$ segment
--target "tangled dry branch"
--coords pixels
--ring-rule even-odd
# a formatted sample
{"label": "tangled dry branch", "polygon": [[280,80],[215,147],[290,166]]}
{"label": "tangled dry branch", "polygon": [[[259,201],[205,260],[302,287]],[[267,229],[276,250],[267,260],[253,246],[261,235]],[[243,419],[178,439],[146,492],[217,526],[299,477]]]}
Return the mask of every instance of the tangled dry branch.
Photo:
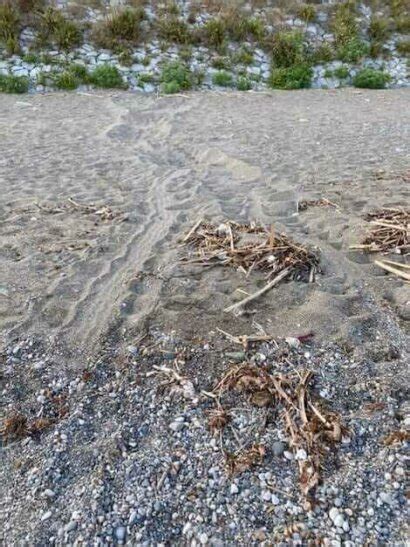
{"label": "tangled dry branch", "polygon": [[233,221],[227,221],[217,226],[211,223],[199,220],[183,239],[183,243],[188,244],[196,249],[196,255],[192,258],[184,258],[183,263],[196,264],[206,266],[220,265],[229,266],[241,271],[247,276],[254,270],[259,270],[267,273],[267,278],[271,279],[286,270],[293,279],[308,281],[313,281],[315,273],[319,271],[319,260],[316,253],[303,247],[284,234],[276,232],[272,225],[269,229],[256,223],[246,224],[239,224]]}
{"label": "tangled dry branch", "polygon": [[[248,395],[250,403],[259,406],[273,406],[278,409],[284,427],[289,437],[289,444],[296,455],[305,455],[297,458],[302,493],[307,496],[313,491],[319,481],[324,458],[330,449],[332,444],[340,441],[342,436],[342,426],[339,416],[335,413],[324,409],[323,405],[314,400],[310,387],[310,383],[314,375],[310,370],[302,373],[282,374],[271,375],[268,371],[253,364],[244,363],[231,368],[216,385],[214,391],[218,398],[219,406],[224,393],[230,390],[235,390]],[[234,469],[230,456],[228,463],[230,470]],[[222,430],[225,424],[223,420],[219,425]],[[244,466],[240,465],[239,470]]]}
{"label": "tangled dry branch", "polygon": [[365,218],[371,224],[371,228],[364,238],[362,244],[351,247],[357,249],[361,249],[368,252],[385,252],[392,251],[404,255],[408,254],[410,247],[410,209],[402,208],[385,208],[368,213]]}

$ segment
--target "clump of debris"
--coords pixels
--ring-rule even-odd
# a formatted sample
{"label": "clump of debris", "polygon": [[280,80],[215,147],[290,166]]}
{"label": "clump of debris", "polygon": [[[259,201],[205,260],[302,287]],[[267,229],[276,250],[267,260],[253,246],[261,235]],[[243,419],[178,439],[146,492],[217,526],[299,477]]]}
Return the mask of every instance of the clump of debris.
{"label": "clump of debris", "polygon": [[352,248],[361,249],[368,252],[387,252],[392,251],[398,254],[407,255],[410,248],[410,209],[402,208],[385,208],[369,212],[364,219],[371,224],[370,229],[364,238],[361,245],[355,246]]}
{"label": "clump of debris", "polygon": [[[230,420],[230,411],[224,408],[224,394],[233,390],[246,396],[250,405],[276,409],[289,439],[289,445],[293,451],[298,464],[301,489],[305,496],[310,496],[319,482],[323,461],[333,444],[341,441],[343,428],[340,416],[327,408],[319,398],[314,396],[311,387],[313,372],[309,370],[273,374],[253,363],[244,362],[229,369],[216,385],[213,392],[216,408],[209,413],[209,428],[213,433],[222,432]],[[226,453],[227,466],[230,473],[238,473],[263,460],[265,450],[262,445],[254,444],[251,448],[236,455]]]}

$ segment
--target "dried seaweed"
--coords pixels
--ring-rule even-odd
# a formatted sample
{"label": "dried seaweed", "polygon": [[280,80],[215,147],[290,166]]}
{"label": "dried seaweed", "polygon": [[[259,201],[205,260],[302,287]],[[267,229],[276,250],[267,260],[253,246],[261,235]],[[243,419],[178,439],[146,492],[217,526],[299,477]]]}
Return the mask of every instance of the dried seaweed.
{"label": "dried seaweed", "polygon": [[120,211],[115,211],[107,205],[99,206],[92,204],[83,204],[76,201],[72,198],[68,198],[67,202],[54,206],[45,205],[45,204],[36,203],[36,206],[43,212],[51,215],[60,214],[66,212],[80,211],[84,214],[93,215],[97,217],[101,221],[126,220],[126,216]]}
{"label": "dried seaweed", "polygon": [[296,458],[298,462],[301,489],[305,496],[309,496],[319,482],[323,459],[333,443],[340,441],[342,436],[342,427],[340,419],[337,414],[325,409],[321,403],[315,400],[309,386],[314,374],[310,370],[302,373],[280,374],[272,375],[265,369],[253,364],[244,363],[231,368],[216,385],[214,391],[218,400],[229,390],[236,390],[249,396],[250,403],[259,406],[266,406],[273,405],[279,409],[282,422],[289,437],[289,445],[295,454],[301,451],[307,456],[303,458]]}
{"label": "dried seaweed", "polygon": [[226,464],[228,472],[231,475],[239,474],[247,470],[252,467],[261,463],[266,454],[266,450],[264,446],[260,444],[254,444],[249,448],[243,450],[237,454],[226,454]]}
{"label": "dried seaweed", "polygon": [[404,255],[408,254],[410,247],[410,209],[406,208],[387,208],[371,212],[366,215],[365,220],[371,224],[371,228],[364,238],[361,244],[350,247],[356,249],[361,249],[367,252],[385,252],[394,251],[395,253]]}
{"label": "dried seaweed", "polygon": [[410,432],[408,431],[402,430],[398,430],[389,434],[384,440],[384,444],[387,446],[403,443],[401,442],[408,442],[410,439]]}
{"label": "dried seaweed", "polygon": [[316,253],[301,246],[286,235],[275,231],[273,226],[267,228],[256,223],[246,224],[241,224],[231,221],[227,221],[217,226],[213,224],[200,220],[193,227],[183,239],[182,242],[191,246],[196,250],[196,256],[182,259],[184,263],[195,264],[206,266],[222,265],[231,267],[241,271],[248,277],[252,271],[258,270],[267,273],[267,279],[271,279],[285,270],[289,270],[289,277],[299,280],[312,281],[315,273],[319,271],[319,260]]}
{"label": "dried seaweed", "polygon": [[0,436],[5,444],[11,442],[20,440],[28,436],[35,436],[52,425],[54,421],[48,418],[36,418],[30,422],[27,417],[19,412],[13,412],[3,420],[0,430]]}

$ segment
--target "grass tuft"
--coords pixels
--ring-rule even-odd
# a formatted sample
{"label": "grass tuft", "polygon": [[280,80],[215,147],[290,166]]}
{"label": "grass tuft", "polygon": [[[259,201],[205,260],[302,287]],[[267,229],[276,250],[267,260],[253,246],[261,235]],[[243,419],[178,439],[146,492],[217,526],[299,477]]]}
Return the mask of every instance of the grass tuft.
{"label": "grass tuft", "polygon": [[390,76],[382,71],[369,68],[365,68],[357,73],[353,80],[353,85],[358,88],[379,89],[383,89],[390,80]]}
{"label": "grass tuft", "polygon": [[27,92],[29,88],[29,81],[27,77],[11,75],[0,75],[0,92],[21,94]]}
{"label": "grass tuft", "polygon": [[224,87],[232,87],[233,83],[233,79],[232,74],[229,73],[223,70],[218,72],[217,72],[213,75],[212,79],[212,83],[217,86]]}
{"label": "grass tuft", "polygon": [[6,3],[7,4],[0,4],[0,44],[5,48],[7,53],[11,55],[19,52],[20,15],[17,9],[10,4]]}
{"label": "grass tuft", "polygon": [[124,9],[112,11],[105,19],[94,26],[91,33],[92,39],[96,46],[114,51],[123,50],[124,46],[135,45],[139,42],[141,35],[141,23],[146,15],[142,8],[137,9],[129,8]]}
{"label": "grass tuft", "polygon": [[128,86],[124,82],[121,75],[119,71],[115,66],[107,65],[99,65],[90,75],[90,82],[97,87],[104,88],[113,88],[124,89]]}
{"label": "grass tuft", "polygon": [[191,89],[193,84],[192,73],[186,65],[178,61],[175,61],[167,64],[163,67],[160,80],[162,85],[162,89],[164,93],[176,93],[183,90]]}
{"label": "grass tuft", "polygon": [[288,90],[295,89],[310,88],[313,73],[311,67],[305,64],[295,65],[288,67],[276,68],[272,70],[269,84],[274,88]]}

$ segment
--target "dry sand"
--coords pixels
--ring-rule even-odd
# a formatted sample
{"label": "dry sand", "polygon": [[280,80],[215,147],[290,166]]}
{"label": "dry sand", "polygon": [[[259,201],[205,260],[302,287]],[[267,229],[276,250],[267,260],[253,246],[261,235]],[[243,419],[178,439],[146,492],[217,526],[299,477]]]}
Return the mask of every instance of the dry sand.
{"label": "dry sand", "polygon": [[[409,95],[406,90],[371,92],[348,90],[335,92],[311,91],[291,93],[251,94],[195,94],[184,97],[153,98],[124,93],[60,94],[20,98],[0,96],[0,214],[1,330],[3,338],[33,331],[66,340],[69,349],[88,353],[98,348],[101,337],[120,319],[137,334],[143,321],[155,316],[158,323],[194,335],[226,321],[220,309],[233,301],[235,288],[254,289],[240,274],[220,270],[203,275],[177,267],[178,239],[200,215],[212,219],[256,220],[277,225],[302,243],[320,246],[325,273],[315,285],[284,285],[263,299],[256,316],[274,336],[287,335],[308,326],[321,336],[340,335],[346,323],[362,317],[356,294],[361,282],[375,289],[380,298],[388,297],[402,317],[408,316],[404,283],[391,279],[371,263],[373,258],[349,250],[349,245],[358,241],[362,228],[361,214],[374,207],[408,203],[409,134],[410,120]],[[107,205],[128,215],[128,221],[99,221],[77,209],[49,215],[35,205],[65,205],[70,196],[85,204]],[[340,205],[340,209],[315,208],[296,215],[297,200],[325,197]],[[250,329],[244,318],[237,327],[241,331]]]}

